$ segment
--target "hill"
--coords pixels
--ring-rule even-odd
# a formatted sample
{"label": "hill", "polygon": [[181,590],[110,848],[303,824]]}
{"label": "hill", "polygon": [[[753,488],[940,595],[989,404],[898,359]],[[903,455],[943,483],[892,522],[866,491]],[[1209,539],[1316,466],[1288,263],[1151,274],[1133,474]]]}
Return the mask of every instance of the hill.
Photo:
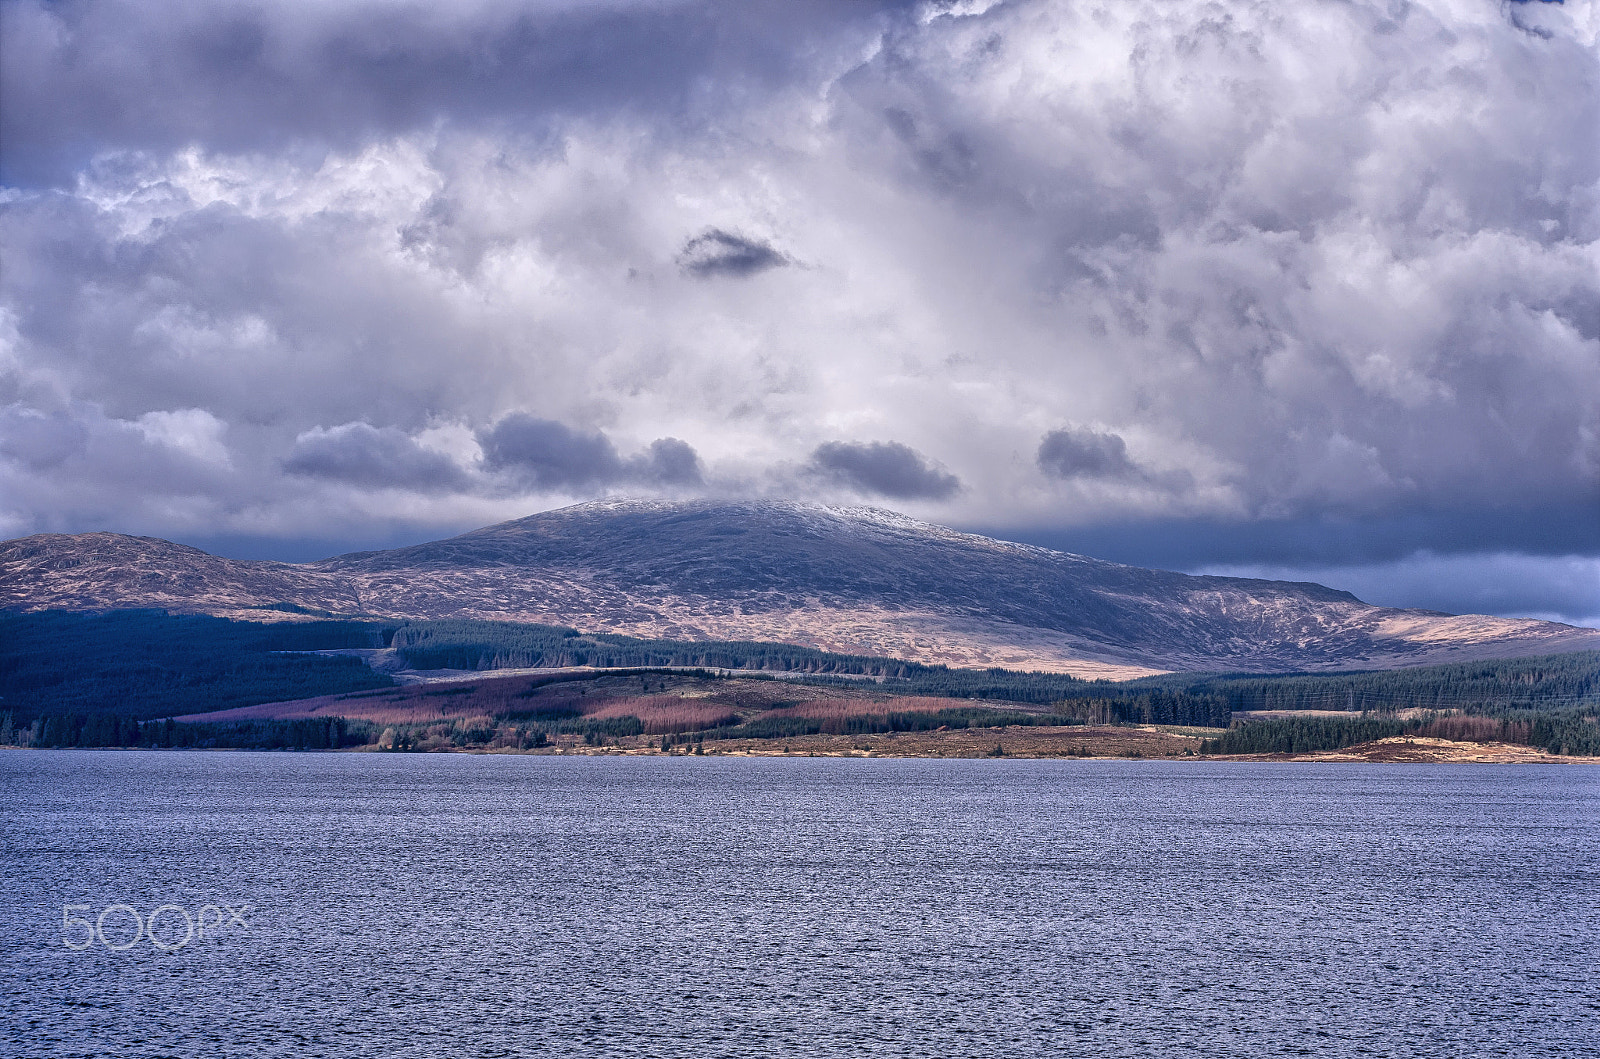
{"label": "hill", "polygon": [[112,534],[42,535],[0,543],[0,609],[91,609],[137,606],[228,616],[283,617],[286,608],[338,616],[538,622],[647,637],[764,641],[962,666],[1002,666],[1124,678],[1173,669],[1252,672],[1381,668],[1600,648],[1600,632],[1545,622],[1372,607],[1349,594],[1314,584],[1197,576],[1138,568],[954,531],[879,509],[826,507],[781,501],[660,501],[610,500],[545,512],[424,545],[293,564],[229,560],[165,541]]}

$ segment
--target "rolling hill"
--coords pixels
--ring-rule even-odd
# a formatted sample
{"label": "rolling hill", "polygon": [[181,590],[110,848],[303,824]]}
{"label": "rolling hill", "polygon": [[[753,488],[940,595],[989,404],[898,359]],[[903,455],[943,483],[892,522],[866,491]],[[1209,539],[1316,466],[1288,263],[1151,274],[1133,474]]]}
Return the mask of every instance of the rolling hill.
{"label": "rolling hill", "polygon": [[605,500],[542,513],[414,547],[348,554],[304,565],[228,559],[162,540],[113,534],[39,535],[0,542],[0,607],[27,609],[150,607],[234,617],[283,618],[293,608],[333,615],[533,621],[676,639],[765,640],[962,666],[1003,666],[1118,678],[1170,670],[1269,671],[1367,669],[1600,648],[1600,631],[1546,622],[1373,607],[1344,592],[1314,584],[1197,576],[1138,568],[955,531],[875,508],[834,508],[784,501],[683,501]]}

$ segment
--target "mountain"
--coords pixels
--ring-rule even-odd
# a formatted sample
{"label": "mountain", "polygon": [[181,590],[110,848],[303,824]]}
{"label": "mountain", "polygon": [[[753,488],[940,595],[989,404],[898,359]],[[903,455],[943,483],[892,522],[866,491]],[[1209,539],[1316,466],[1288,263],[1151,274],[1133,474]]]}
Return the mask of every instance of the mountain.
{"label": "mountain", "polygon": [[1600,648],[1600,631],[1544,622],[1374,607],[1323,585],[1180,574],[1139,568],[953,531],[876,508],[829,508],[780,500],[746,502],[606,500],[545,512],[432,543],[298,564],[229,560],[157,539],[107,534],[41,535],[0,542],[0,607],[89,609],[142,606],[242,617],[264,617],[263,608],[296,607],[345,615],[538,621],[647,636],[767,640],[967,666],[999,665],[1118,677],[1160,670],[1265,670],[1374,668]]}
{"label": "mountain", "polygon": [[298,564],[226,559],[162,539],[100,532],[73,535],[43,534],[0,542],[0,609],[100,609],[116,607],[148,607],[224,615],[280,603],[336,613],[359,613],[362,605],[351,581]]}

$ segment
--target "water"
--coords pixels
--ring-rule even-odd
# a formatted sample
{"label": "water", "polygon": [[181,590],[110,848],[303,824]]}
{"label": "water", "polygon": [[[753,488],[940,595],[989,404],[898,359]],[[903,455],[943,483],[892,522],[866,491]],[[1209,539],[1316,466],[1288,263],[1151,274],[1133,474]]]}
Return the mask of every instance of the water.
{"label": "water", "polygon": [[[676,758],[660,759],[51,751],[0,753],[0,787],[6,794],[0,910],[0,1054],[52,1056],[735,1056],[1594,1055],[1600,1046],[1600,770],[1587,766],[1460,767],[1205,763]],[[163,911],[155,937],[173,947],[202,905],[252,907],[181,948],[111,948],[62,925],[64,904],[91,920],[113,903]],[[103,920],[107,945],[135,938],[131,913],[116,909]]]}

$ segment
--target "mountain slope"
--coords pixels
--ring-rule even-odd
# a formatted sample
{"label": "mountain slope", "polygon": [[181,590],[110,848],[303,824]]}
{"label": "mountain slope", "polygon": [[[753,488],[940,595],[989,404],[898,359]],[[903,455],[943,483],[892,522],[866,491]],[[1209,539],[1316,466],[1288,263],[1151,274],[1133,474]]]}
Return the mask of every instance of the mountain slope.
{"label": "mountain slope", "polygon": [[109,533],[87,533],[74,535],[44,534],[0,542],[0,609],[100,609],[112,607],[149,607],[201,613],[230,613],[271,604],[284,604],[339,613],[359,612],[361,605],[352,580],[317,572],[303,565],[227,559],[161,539]]}
{"label": "mountain slope", "polygon": [[1170,669],[1256,670],[1370,668],[1600,647],[1600,632],[1551,623],[1378,608],[1321,585],[1185,575],[1130,567],[949,530],[873,508],[839,509],[785,502],[623,501],[596,502],[536,515],[416,547],[347,555],[304,565],[229,561],[165,542],[103,534],[35,537],[0,544],[0,606],[156,606],[229,614],[282,602],[327,611],[418,618],[483,618],[556,622],[589,629],[694,639],[762,639],[963,665],[1000,665],[1115,676]]}

